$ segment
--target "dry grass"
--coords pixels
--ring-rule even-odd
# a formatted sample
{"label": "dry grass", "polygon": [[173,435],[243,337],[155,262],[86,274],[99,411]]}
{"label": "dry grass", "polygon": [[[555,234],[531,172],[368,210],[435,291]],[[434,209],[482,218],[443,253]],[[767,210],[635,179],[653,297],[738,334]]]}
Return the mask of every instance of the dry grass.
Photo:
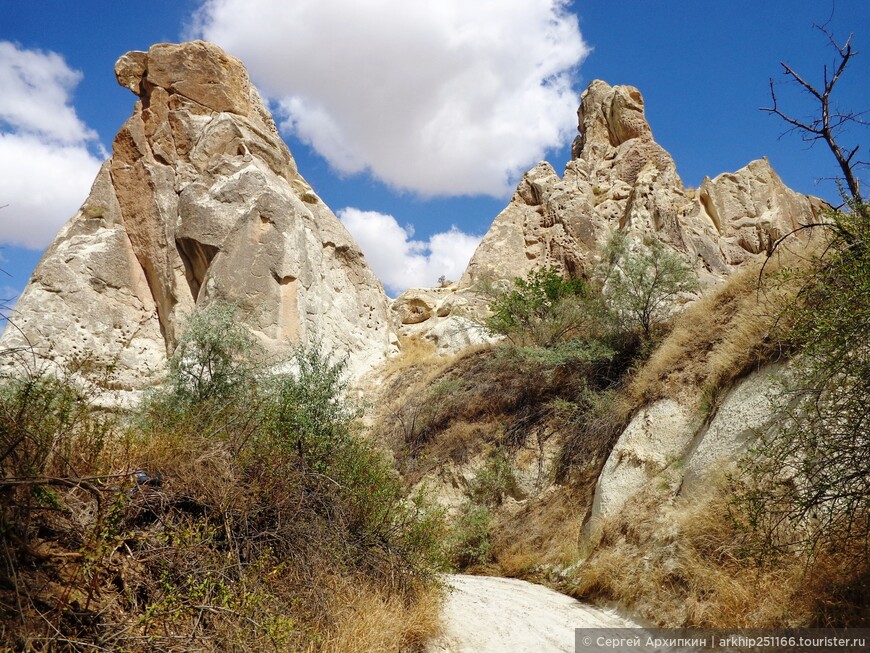
{"label": "dry grass", "polygon": [[423,461],[421,467],[428,467],[434,464],[439,465],[449,461],[462,465],[490,448],[489,444],[497,441],[501,432],[498,422],[491,420],[486,421],[472,422],[459,421],[450,423],[446,428],[435,435],[426,452],[427,459]]}
{"label": "dry grass", "polygon": [[808,615],[795,610],[795,597],[798,587],[799,569],[785,567],[774,570],[760,570],[738,558],[726,525],[715,505],[670,506],[665,509],[657,497],[649,495],[631,501],[621,515],[604,526],[604,540],[580,570],[572,594],[582,599],[616,601],[646,619],[663,627],[747,627],[799,625],[807,621]]}
{"label": "dry grass", "polygon": [[501,575],[537,580],[543,566],[566,566],[576,559],[581,530],[590,501],[577,496],[575,492],[565,486],[554,486],[550,491],[524,505],[522,509],[512,514],[501,516],[492,534],[493,555]]}
{"label": "dry grass", "polygon": [[469,349],[455,358],[427,368],[411,367],[389,379],[385,395],[389,400],[381,404],[379,420],[375,424],[375,430],[394,451],[402,466],[409,459],[438,458],[429,454],[438,451],[455,460],[460,453],[454,446],[459,440],[449,432],[458,425],[463,432],[496,437],[499,445],[514,451],[523,446],[527,437],[539,427],[548,432],[547,423],[560,419],[559,430],[568,424],[558,416],[556,405],[586,401],[590,373],[585,363],[541,360],[535,357],[551,355],[548,350],[528,350],[505,346]]}
{"label": "dry grass", "polygon": [[[778,334],[777,321],[781,315],[782,307],[797,290],[796,285],[783,279],[782,274],[787,268],[804,266],[812,250],[799,245],[797,250],[784,250],[765,264],[759,261],[740,270],[677,317],[673,330],[634,377],[627,390],[627,395],[633,406],[641,406],[662,398],[681,398],[697,403],[705,393],[710,396],[762,365],[785,355],[785,346]],[[760,272],[764,264],[763,278]]]}
{"label": "dry grass", "polygon": [[639,406],[664,398],[696,398],[700,391],[722,387],[778,355],[777,344],[769,337],[778,313],[774,307],[778,297],[758,290],[758,276],[760,265],[754,265],[736,273],[718,288],[699,300],[676,319],[673,330],[632,380],[627,393],[632,404]]}
{"label": "dry grass", "polygon": [[510,501],[494,508],[495,518],[489,535],[493,560],[491,571],[515,577],[538,578],[545,568],[563,565],[576,559],[580,531],[592,500],[595,481],[614,439],[627,419],[628,409],[610,392],[601,391],[596,384],[604,374],[597,358],[588,359],[573,349],[553,350],[498,346],[473,350],[448,361],[421,360],[409,349],[415,361],[393,365],[374,430],[378,438],[390,446],[406,481],[412,485],[446,465],[456,465],[471,473],[488,451],[499,450],[512,466],[522,466],[521,457],[532,450],[544,460],[543,447],[548,448],[542,486],[552,488],[537,496],[543,488],[535,488],[521,507]]}
{"label": "dry grass", "polygon": [[661,627],[790,627],[845,625],[867,625],[866,591],[870,577],[867,561],[855,556],[827,553],[812,561],[798,555],[786,556],[762,564],[745,553],[745,533],[735,530],[729,517],[724,488],[720,485],[705,495],[689,499],[658,496],[654,490],[632,499],[618,516],[604,523],[602,542],[581,566],[569,588],[572,595],[585,600],[615,602]]}
{"label": "dry grass", "polygon": [[455,370],[464,365],[464,360],[479,354],[481,349],[473,348],[457,356],[438,356],[429,344],[414,338],[403,339],[401,353],[380,370],[379,375],[383,382],[381,390],[372,400],[376,407],[371,428],[374,438],[392,452],[400,469],[412,485],[432,467],[427,461],[435,458],[429,450],[432,438],[438,435],[443,444],[438,451],[438,459],[463,461],[472,455],[483,430],[487,430],[486,424],[464,424],[453,430],[448,428],[450,420],[446,410],[451,392],[450,379],[455,378]]}
{"label": "dry grass", "polygon": [[419,337],[407,336],[400,336],[399,341],[399,354],[388,359],[381,372],[385,378],[389,378],[405,370],[416,368],[426,368],[438,365],[440,361],[434,344]]}
{"label": "dry grass", "polygon": [[[615,602],[657,625],[671,627],[863,626],[870,623],[870,568],[864,552],[851,550],[823,551],[814,557],[795,552],[761,560],[752,556],[751,534],[735,525],[730,513],[728,485],[724,476],[708,486],[705,494],[673,497],[669,491],[652,486],[629,500],[620,514],[604,522],[601,540],[578,568],[568,588],[573,595],[586,600]],[[702,409],[715,409],[717,395],[745,375],[770,362],[791,355],[782,308],[795,297],[800,277],[792,273],[805,267],[818,244],[786,251],[768,262],[761,277],[761,262],[737,273],[678,317],[671,333],[634,376],[623,395],[632,409],[665,398],[675,399]]]}
{"label": "dry grass", "polygon": [[389,594],[376,586],[358,585],[348,588],[348,593],[335,596],[337,604],[329,610],[338,617],[324,638],[323,642],[308,649],[308,653],[382,653],[388,651],[422,651],[427,641],[436,636],[440,630],[441,592],[432,589],[411,597]]}

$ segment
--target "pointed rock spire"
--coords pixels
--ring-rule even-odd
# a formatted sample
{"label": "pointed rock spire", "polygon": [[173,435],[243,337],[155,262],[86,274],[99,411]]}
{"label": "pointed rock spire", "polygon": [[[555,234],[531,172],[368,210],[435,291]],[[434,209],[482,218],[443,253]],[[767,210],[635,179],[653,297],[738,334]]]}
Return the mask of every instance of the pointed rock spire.
{"label": "pointed rock spire", "polygon": [[360,372],[383,358],[391,346],[387,296],[349,234],[298,172],[296,164],[242,64],[211,43],[156,44],[146,52],[129,52],[114,66],[118,82],[137,96],[134,111],[115,137],[111,158],[104,164],[85,203],[51,245],[21,297],[0,346],[27,348],[35,358],[66,365],[87,357],[116,369],[116,388],[130,391],[148,385],[173,351],[190,313],[214,301],[233,302],[254,334],[274,353],[287,352],[297,343],[318,340],[328,349],[350,356],[350,368]]}

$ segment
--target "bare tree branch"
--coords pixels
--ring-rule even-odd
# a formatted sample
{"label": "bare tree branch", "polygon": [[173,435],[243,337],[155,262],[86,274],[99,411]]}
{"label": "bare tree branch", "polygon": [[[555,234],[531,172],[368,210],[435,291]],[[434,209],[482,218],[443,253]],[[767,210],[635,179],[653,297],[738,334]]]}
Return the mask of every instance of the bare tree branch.
{"label": "bare tree branch", "polygon": [[852,162],[860,146],[844,149],[837,141],[837,132],[845,125],[851,123],[862,125],[869,124],[861,118],[867,111],[842,113],[838,111],[831,112],[831,94],[853,57],[859,53],[852,48],[852,34],[848,37],[843,45],[838,44],[829,30],[824,26],[815,26],[824,33],[839,56],[831,76],[826,65],[823,70],[823,86],[820,88],[807,81],[804,77],[784,62],[780,62],[786,77],[797,84],[818,101],[818,117],[810,121],[798,119],[780,109],[775,91],[774,80],[770,78],[770,90],[772,106],[760,108],[761,110],[777,116],[796,130],[803,132],[802,139],[808,142],[823,140],[834,155],[842,173],[850,194],[857,204],[863,204],[859,179],[854,169],[864,162]]}

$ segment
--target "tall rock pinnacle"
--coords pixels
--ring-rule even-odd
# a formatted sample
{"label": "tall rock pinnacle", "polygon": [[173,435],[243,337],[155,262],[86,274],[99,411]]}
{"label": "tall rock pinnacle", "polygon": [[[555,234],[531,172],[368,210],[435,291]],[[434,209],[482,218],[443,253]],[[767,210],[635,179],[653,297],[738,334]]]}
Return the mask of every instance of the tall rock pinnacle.
{"label": "tall rock pinnacle", "polygon": [[482,278],[513,278],[543,267],[554,266],[579,276],[590,271],[612,231],[621,230],[638,241],[651,236],[666,243],[686,258],[702,279],[717,280],[751,257],[767,251],[774,241],[804,222],[813,221],[824,203],[789,190],[765,160],[754,161],[736,173],[705,179],[698,190],[685,189],[672,157],[655,140],[645,116],[643,96],[632,86],[612,86],[597,79],[583,92],[578,113],[578,132],[563,177],[547,162],[540,163],[523,177],[509,205],[499,214],[474,255],[459,285],[466,289]]}
{"label": "tall rock pinnacle", "polygon": [[285,352],[297,343],[318,340],[328,349],[349,356],[351,368],[360,371],[382,359],[391,345],[387,297],[350,235],[297,171],[296,165],[242,64],[214,45],[199,41],[180,44],[157,44],[145,52],[129,52],[114,66],[118,82],[138,96],[133,113],[115,137],[112,156],[103,166],[86,201],[49,248],[20,299],[0,346],[25,347],[30,354],[59,363],[73,363],[88,356],[116,367],[118,388],[128,390],[146,386],[174,349],[189,313],[216,300],[236,303],[245,322],[270,351]]}

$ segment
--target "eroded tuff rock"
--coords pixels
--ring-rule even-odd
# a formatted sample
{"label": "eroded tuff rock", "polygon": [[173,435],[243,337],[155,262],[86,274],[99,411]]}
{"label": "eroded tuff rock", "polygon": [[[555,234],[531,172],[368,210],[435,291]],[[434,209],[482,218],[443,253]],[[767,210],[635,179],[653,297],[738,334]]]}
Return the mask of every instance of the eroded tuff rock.
{"label": "eroded tuff rock", "polygon": [[37,356],[63,364],[88,355],[98,362],[116,364],[116,387],[126,390],[145,387],[175,347],[189,313],[216,300],[235,302],[255,335],[273,352],[289,351],[292,344],[320,339],[325,347],[349,355],[351,369],[361,371],[385,357],[391,341],[386,294],[349,234],[304,180],[242,64],[210,43],[156,44],[147,52],[131,52],[119,58],[115,68],[118,82],[138,96],[133,113],[114,139],[112,156],[103,166],[88,198],[48,250],[18,302],[11,327],[3,334],[3,347],[31,346]]}
{"label": "eroded tuff rock", "polygon": [[[785,186],[764,158],[735,172],[704,179],[698,190],[685,188],[671,156],[655,141],[645,115],[643,98],[637,88],[593,81],[582,95],[578,115],[578,136],[572,145],[572,158],[561,177],[547,161],[538,164],[524,175],[507,207],[496,217],[454,290],[438,298],[439,305],[463,304],[465,315],[477,321],[486,312],[487,298],[479,290],[551,266],[576,277],[591,275],[607,241],[617,229],[628,236],[630,252],[643,251],[647,239],[661,240],[683,257],[705,286],[719,281],[750,258],[767,253],[777,239],[804,223],[816,221],[827,205],[819,199],[800,195]],[[394,304],[395,327],[400,334],[422,337],[434,342],[442,352],[456,353],[445,336],[451,325],[430,309],[414,314],[412,325],[402,311],[428,291],[416,289],[398,298]]]}
{"label": "eroded tuff rock", "polygon": [[790,372],[784,365],[772,364],[752,373],[730,388],[713,413],[705,416],[673,399],[663,399],[639,410],[617,440],[597,480],[592,507],[584,529],[584,537],[591,543],[598,542],[604,522],[618,514],[632,499],[645,493],[656,493],[660,496],[694,498],[702,494],[715,484],[717,477],[731,470],[733,464],[759,436],[771,428],[779,417],[776,406],[783,398],[784,382]]}
{"label": "eroded tuff rock", "polygon": [[391,308],[394,328],[398,334],[430,342],[439,354],[452,355],[474,346],[492,342],[496,339],[484,329],[478,317],[484,310],[481,299],[473,293],[465,292],[458,292],[456,283],[438,288],[413,288],[406,291],[393,301]]}
{"label": "eroded tuff rock", "polygon": [[713,281],[728,274],[736,266],[755,255],[767,251],[774,241],[803,222],[811,221],[823,207],[822,201],[790,191],[763,158],[734,173],[704,180],[699,190],[685,189],[670,155],[654,141],[640,92],[632,86],[611,86],[602,81],[593,81],[582,95],[578,115],[579,135],[572,146],[572,157],[562,177],[545,161],[525,174],[507,208],[497,217],[475,253],[459,285],[461,290],[485,279],[510,279],[543,267],[554,266],[577,276],[589,273],[610,234],[618,228],[637,241],[652,235],[685,256],[703,280]]}

